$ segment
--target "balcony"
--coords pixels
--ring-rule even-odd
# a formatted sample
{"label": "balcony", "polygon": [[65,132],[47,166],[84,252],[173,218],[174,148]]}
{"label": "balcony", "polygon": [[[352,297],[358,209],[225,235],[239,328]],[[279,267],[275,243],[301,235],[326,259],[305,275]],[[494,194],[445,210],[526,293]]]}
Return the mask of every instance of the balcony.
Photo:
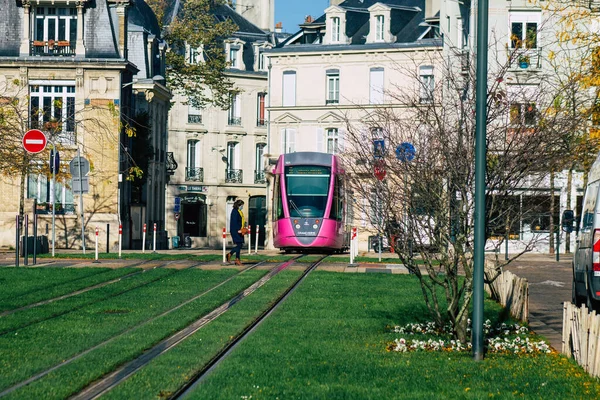
{"label": "balcony", "polygon": [[228,120],[228,125],[233,126],[241,126],[242,122],[241,117],[229,117]]}
{"label": "balcony", "polygon": [[243,170],[239,169],[230,169],[225,171],[225,182],[228,183],[242,183],[243,179]]}
{"label": "balcony", "polygon": [[339,99],[327,99],[326,101],[326,105],[335,104],[339,104]]}
{"label": "balcony", "polygon": [[53,40],[46,41],[30,41],[31,49],[31,55],[36,56],[75,56],[75,42],[61,40],[57,41]]}
{"label": "balcony", "polygon": [[512,49],[508,49],[509,55],[509,61],[510,63],[509,68],[513,70],[521,70],[526,71],[537,70],[541,70],[541,58],[542,48],[524,48]]}
{"label": "balcony", "polygon": [[[72,203],[68,203],[64,204],[60,203],[55,203],[55,210],[54,215],[71,215],[75,214],[75,205]],[[35,214],[52,214],[52,203],[41,202],[43,203],[37,203]]]}
{"label": "balcony", "polygon": [[254,183],[258,184],[262,184],[266,183],[266,180],[264,171],[259,171],[255,170],[254,173]]}
{"label": "balcony", "polygon": [[203,168],[194,168],[186,167],[185,174],[185,181],[203,182]]}
{"label": "balcony", "polygon": [[76,143],[76,139],[75,124],[73,119],[67,119],[67,122],[57,121],[49,121],[41,122],[37,120],[29,120],[29,128],[42,130],[46,135],[48,137],[56,143],[66,146],[74,146]]}
{"label": "balcony", "polygon": [[202,124],[202,115],[196,114],[188,114],[188,124]]}

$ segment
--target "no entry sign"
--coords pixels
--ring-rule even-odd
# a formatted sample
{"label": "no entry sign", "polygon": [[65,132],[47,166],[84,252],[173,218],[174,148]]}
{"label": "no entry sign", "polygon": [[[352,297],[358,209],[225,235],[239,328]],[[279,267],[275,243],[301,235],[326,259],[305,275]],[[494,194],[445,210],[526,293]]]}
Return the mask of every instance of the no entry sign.
{"label": "no entry sign", "polygon": [[23,137],[23,146],[26,151],[30,153],[38,153],[44,150],[47,144],[47,140],[45,135],[42,131],[35,129],[27,131]]}

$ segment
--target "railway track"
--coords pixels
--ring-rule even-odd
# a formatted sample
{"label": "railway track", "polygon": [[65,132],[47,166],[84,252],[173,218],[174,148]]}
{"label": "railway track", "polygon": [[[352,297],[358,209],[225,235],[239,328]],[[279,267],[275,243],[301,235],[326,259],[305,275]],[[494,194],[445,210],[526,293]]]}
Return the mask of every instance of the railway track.
{"label": "railway track", "polygon": [[[245,268],[221,282],[183,302],[155,316],[125,330],[100,343],[97,344],[76,355],[65,360],[43,371],[38,373],[31,377],[0,392],[0,397],[6,396],[18,389],[38,380],[51,373],[81,358],[86,355],[107,345],[128,334],[132,333],[141,328],[159,319],[168,315],[190,303],[199,299],[204,296],[229,282],[241,274],[257,267],[265,263],[264,261],[249,266]],[[196,263],[183,269],[190,269],[206,263]]]}
{"label": "railway track", "polygon": [[[146,351],[140,356],[117,369],[70,398],[74,400],[93,399],[97,398],[108,392],[129,378],[139,370],[156,358],[170,350],[195,333],[210,322],[214,320],[231,308],[231,307],[251,294],[280,272],[288,267],[304,255],[300,255],[292,259],[278,265],[271,269],[269,273],[257,281],[242,292],[225,302],[220,306]],[[228,345],[224,348],[181,388],[171,398],[178,398],[186,395],[190,391],[217,365],[246,337],[285,300],[289,294],[293,292],[303,279],[321,263],[326,256],[324,256],[306,268],[304,272],[273,304],[251,323],[238,335],[231,340]]]}

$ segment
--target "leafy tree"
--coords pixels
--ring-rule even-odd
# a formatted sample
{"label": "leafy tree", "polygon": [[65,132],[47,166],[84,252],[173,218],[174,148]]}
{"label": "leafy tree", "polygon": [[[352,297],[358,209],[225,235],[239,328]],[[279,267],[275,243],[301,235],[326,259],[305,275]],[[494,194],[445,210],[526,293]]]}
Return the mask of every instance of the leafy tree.
{"label": "leafy tree", "polygon": [[[166,77],[169,87],[184,94],[194,106],[199,107],[210,104],[225,108],[229,106],[229,94],[233,87],[233,83],[225,76],[224,72],[228,65],[224,49],[224,39],[230,36],[237,30],[237,26],[230,19],[218,20],[215,16],[222,7],[226,7],[224,0],[188,0],[180,2],[169,0],[151,0],[147,2],[161,21],[164,38],[169,47],[166,57],[167,68]],[[191,52],[197,52],[199,60],[195,62],[190,59]],[[177,9],[173,8],[179,5]]]}

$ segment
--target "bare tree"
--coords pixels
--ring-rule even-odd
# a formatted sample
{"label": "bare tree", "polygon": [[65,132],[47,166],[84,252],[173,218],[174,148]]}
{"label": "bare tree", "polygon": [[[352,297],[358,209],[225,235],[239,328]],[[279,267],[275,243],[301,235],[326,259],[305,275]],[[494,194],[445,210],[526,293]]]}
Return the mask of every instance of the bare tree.
{"label": "bare tree", "polygon": [[[368,123],[361,123],[348,119],[345,155],[353,196],[364,200],[355,202],[355,207],[370,217],[371,224],[379,233],[395,238],[394,249],[403,263],[419,280],[425,301],[436,323],[441,326],[448,321],[453,325],[455,337],[463,342],[467,340],[467,320],[473,285],[473,244],[475,117],[474,72],[460,67],[454,57],[438,57],[428,62],[436,68],[435,80],[440,83],[432,89],[431,83],[416,72],[421,61],[415,59],[413,65],[397,66],[414,85],[397,86],[386,92],[388,106],[382,106],[368,112]],[[548,172],[558,169],[564,135],[573,122],[562,113],[553,112],[552,105],[558,87],[539,78],[525,82],[515,82],[508,69],[516,54],[509,54],[509,59],[490,68],[488,83],[486,206],[487,237],[495,237],[486,244],[490,250],[498,249],[511,233],[520,231],[520,221],[527,217],[527,211],[520,207],[517,194],[548,179]],[[532,235],[515,257],[529,250],[549,234]],[[385,180],[379,181],[372,175],[375,168],[386,170]],[[385,142],[384,152],[378,153],[373,146]],[[414,156],[402,149],[409,149],[408,142],[416,149]]]}

